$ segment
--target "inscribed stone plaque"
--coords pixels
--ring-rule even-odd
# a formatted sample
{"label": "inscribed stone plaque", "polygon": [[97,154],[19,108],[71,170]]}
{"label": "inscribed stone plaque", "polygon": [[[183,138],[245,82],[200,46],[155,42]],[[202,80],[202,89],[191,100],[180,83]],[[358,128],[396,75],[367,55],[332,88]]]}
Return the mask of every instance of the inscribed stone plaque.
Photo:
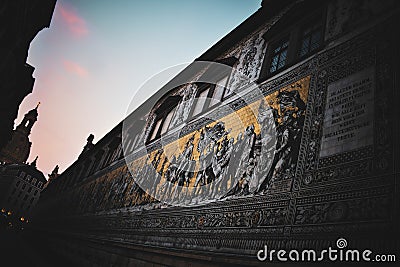
{"label": "inscribed stone plaque", "polygon": [[325,157],[353,150],[373,144],[373,126],[374,92],[375,85],[374,68],[369,68],[332,83],[328,85],[323,131],[321,143],[320,157]]}

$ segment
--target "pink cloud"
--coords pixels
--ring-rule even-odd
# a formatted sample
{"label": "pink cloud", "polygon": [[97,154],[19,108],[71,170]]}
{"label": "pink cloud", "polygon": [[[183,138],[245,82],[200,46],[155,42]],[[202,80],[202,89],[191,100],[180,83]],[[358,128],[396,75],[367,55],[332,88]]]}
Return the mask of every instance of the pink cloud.
{"label": "pink cloud", "polygon": [[78,64],[78,63],[71,61],[67,60],[63,60],[63,64],[65,69],[69,72],[73,73],[81,77],[84,77],[88,75],[88,71],[83,67]]}
{"label": "pink cloud", "polygon": [[75,11],[68,9],[64,6],[59,5],[59,8],[61,16],[63,20],[67,25],[69,30],[73,35],[78,37],[81,36],[85,35],[88,33],[88,29],[87,29],[85,20],[76,13]]}

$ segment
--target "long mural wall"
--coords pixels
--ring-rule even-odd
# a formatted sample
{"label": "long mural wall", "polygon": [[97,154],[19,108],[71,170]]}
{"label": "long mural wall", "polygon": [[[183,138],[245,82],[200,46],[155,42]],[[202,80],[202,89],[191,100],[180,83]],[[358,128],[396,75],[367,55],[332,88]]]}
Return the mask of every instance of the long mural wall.
{"label": "long mural wall", "polygon": [[261,99],[255,101],[209,124],[143,156],[137,158],[127,164],[112,171],[77,189],[74,198],[78,200],[80,212],[102,211],[119,208],[161,205],[165,202],[170,203],[203,204],[213,200],[267,193],[269,189],[283,183],[290,185],[294,175],[304,121],[310,78],[307,76],[293,83],[278,89]]}

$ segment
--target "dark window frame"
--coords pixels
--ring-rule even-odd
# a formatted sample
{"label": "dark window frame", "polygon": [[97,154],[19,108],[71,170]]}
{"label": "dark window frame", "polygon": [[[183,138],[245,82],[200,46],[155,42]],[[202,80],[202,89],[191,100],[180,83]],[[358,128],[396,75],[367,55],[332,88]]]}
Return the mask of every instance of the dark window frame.
{"label": "dark window frame", "polygon": [[[315,16],[310,19],[306,21],[300,26],[299,31],[299,35],[297,47],[297,57],[301,60],[320,50],[324,43],[324,22],[323,18],[319,18]],[[312,38],[316,32],[317,33],[318,31],[320,36],[318,46],[314,47],[310,47],[312,39]],[[308,50],[306,53],[302,54],[301,53],[304,40],[309,37],[310,37]],[[311,28],[310,32],[306,34],[304,32]]]}
{"label": "dark window frame", "polygon": [[[298,21],[295,26],[288,24],[288,21],[284,22],[267,32],[263,37],[267,43],[266,51],[259,77],[258,83],[265,81],[265,80],[274,76],[304,59],[321,50],[322,50],[325,45],[324,34],[325,36],[326,14],[326,8],[325,6],[311,13],[307,18],[301,19],[296,17]],[[301,56],[300,55],[300,51],[303,40],[303,33],[311,24],[317,24],[320,31],[320,42],[318,47]],[[271,72],[270,69],[274,54],[274,49],[284,40],[288,40],[288,45],[285,65],[275,71]],[[291,21],[296,21],[296,19],[291,19]]]}
{"label": "dark window frame", "polygon": [[[175,115],[176,110],[176,106],[173,107],[167,111],[160,114],[156,116],[155,122],[153,126],[153,128],[151,132],[149,141],[151,142],[160,138],[162,134],[168,132],[170,125],[171,127],[171,122]],[[163,129],[167,116],[172,112],[173,112],[171,120],[169,122],[168,127],[166,132],[162,133],[162,129]],[[156,134],[154,135],[154,132],[156,125],[160,120],[160,125],[158,126]],[[152,139],[153,134],[154,136]]]}
{"label": "dark window frame", "polygon": [[[207,70],[202,75],[199,81],[211,81],[209,82],[196,82],[197,90],[193,104],[191,105],[191,109],[188,117],[190,121],[199,117],[203,114],[219,106],[223,102],[227,99],[233,96],[236,92],[229,91],[229,82],[231,78],[233,66],[238,62],[238,58],[232,56],[224,58],[215,60],[214,62],[219,64],[211,64]],[[199,96],[207,89],[209,90],[206,97],[207,98],[202,107],[200,112],[195,114],[196,107],[199,101]],[[223,79],[227,79],[222,87],[223,91],[220,98],[213,98],[214,94],[217,87],[217,83]],[[216,103],[211,104],[212,99],[217,99]]]}
{"label": "dark window frame", "polygon": [[[288,63],[289,59],[290,46],[291,42],[290,38],[290,34],[286,34],[285,36],[272,43],[271,42],[271,47],[269,49],[269,54],[268,59],[269,57],[268,68],[268,73],[272,75],[278,72],[282,69],[285,68]],[[283,54],[285,55],[284,57],[284,61],[283,65],[280,66],[281,61],[282,63]],[[273,72],[271,69],[274,67],[274,68]],[[276,58],[276,63],[275,61]]]}

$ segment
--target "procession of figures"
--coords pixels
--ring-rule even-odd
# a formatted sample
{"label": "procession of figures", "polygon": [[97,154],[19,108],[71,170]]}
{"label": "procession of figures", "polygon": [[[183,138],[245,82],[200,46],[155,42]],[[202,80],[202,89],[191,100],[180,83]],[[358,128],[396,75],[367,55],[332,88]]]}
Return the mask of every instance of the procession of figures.
{"label": "procession of figures", "polygon": [[[225,123],[220,121],[211,126],[205,126],[197,132],[199,138],[195,141],[196,132],[189,137],[181,153],[167,157],[162,148],[158,150],[140,167],[136,167],[134,171],[129,172],[126,168],[118,173],[111,179],[91,184],[91,190],[83,190],[81,194],[87,194],[93,201],[86,202],[85,197],[77,195],[81,200],[80,206],[90,210],[140,206],[157,203],[192,204],[221,199],[259,194],[266,194],[272,185],[277,181],[293,178],[295,171],[304,121],[306,104],[301,98],[298,90],[281,90],[277,95],[275,108],[271,107],[266,99],[261,100],[258,109],[257,121],[260,133],[256,133],[254,124],[249,125],[235,137],[231,136],[231,129],[226,129]],[[196,150],[196,158],[193,156]]]}

